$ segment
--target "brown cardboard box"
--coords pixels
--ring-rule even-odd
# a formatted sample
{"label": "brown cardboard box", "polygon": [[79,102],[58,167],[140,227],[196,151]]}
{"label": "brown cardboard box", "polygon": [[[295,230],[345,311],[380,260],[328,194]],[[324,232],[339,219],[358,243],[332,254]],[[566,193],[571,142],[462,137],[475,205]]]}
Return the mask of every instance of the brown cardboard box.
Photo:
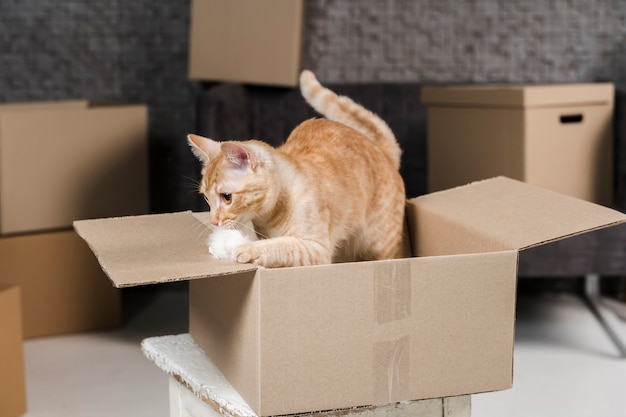
{"label": "brown cardboard box", "polygon": [[614,88],[612,84],[599,84],[424,87],[422,91],[422,101],[427,104],[428,156],[428,187],[431,192],[499,175],[503,175],[604,205],[612,205],[612,180],[613,170],[612,135]]}
{"label": "brown cardboard box", "polygon": [[0,417],[17,417],[26,412],[26,394],[21,312],[20,291],[19,287],[2,283],[0,287],[0,403]]}
{"label": "brown cardboard box", "polygon": [[24,337],[28,338],[113,327],[121,324],[121,299],[119,290],[112,288],[84,241],[79,238],[73,230],[23,235],[0,238],[0,275],[2,281],[17,284],[21,287]]}
{"label": "brown cardboard box", "polygon": [[189,78],[196,80],[225,81],[284,86],[296,86],[300,69],[300,58],[303,10],[303,0],[265,0],[261,2],[253,0],[192,0],[190,34],[189,69]]}
{"label": "brown cardboard box", "polygon": [[202,226],[191,212],[75,222],[76,231],[87,241],[116,286],[126,286],[190,279],[190,333],[251,407],[260,416],[288,414],[391,402],[462,395],[510,388],[512,384],[514,327],[518,251],[538,244],[626,221],[623,213],[517,181],[501,177],[413,199],[407,202],[408,234],[414,257],[394,260],[264,270],[249,264],[212,260],[202,239]]}
{"label": "brown cardboard box", "polygon": [[143,214],[148,213],[147,110],[145,106],[89,106],[85,100],[69,102],[22,104],[0,106],[0,235],[65,228],[70,228],[73,220],[109,216]]}

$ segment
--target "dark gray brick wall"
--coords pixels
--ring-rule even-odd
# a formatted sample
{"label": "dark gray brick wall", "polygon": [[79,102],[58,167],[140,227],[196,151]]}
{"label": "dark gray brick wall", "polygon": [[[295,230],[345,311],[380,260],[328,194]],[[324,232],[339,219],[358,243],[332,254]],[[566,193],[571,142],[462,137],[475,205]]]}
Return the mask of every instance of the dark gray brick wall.
{"label": "dark gray brick wall", "polygon": [[312,0],[307,3],[303,63],[317,71],[320,78],[332,82],[355,81],[415,81],[436,83],[461,82],[575,82],[609,80],[619,83],[626,82],[626,2],[617,0],[530,0],[526,1],[482,0],[469,1],[447,0]]}
{"label": "dark gray brick wall", "polygon": [[[358,82],[416,82],[423,83],[496,82],[563,82],[612,81],[620,86],[626,83],[626,4],[623,0],[535,0],[524,1],[484,0],[307,0],[302,64],[318,72],[319,79],[331,83]],[[201,85],[186,80],[189,13],[189,0],[106,0],[102,2],[81,0],[0,0],[0,102],[43,100],[85,97],[94,100],[148,103],[150,110],[150,148],[152,167],[152,204],[155,212],[189,208],[194,202],[192,179],[197,176],[196,165],[184,142],[184,135],[195,127],[195,109]]]}

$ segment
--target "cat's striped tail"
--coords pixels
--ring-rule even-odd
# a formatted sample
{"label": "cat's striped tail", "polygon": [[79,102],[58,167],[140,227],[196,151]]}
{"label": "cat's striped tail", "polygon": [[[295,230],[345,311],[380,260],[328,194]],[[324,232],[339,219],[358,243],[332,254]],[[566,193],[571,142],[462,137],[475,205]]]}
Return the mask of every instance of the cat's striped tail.
{"label": "cat's striped tail", "polygon": [[332,91],[322,86],[311,71],[305,69],[300,76],[300,86],[301,92],[306,101],[317,111],[329,119],[343,124],[354,129],[369,138],[380,144],[382,149],[391,160],[398,170],[400,166],[401,149],[393,133],[385,121],[348,97],[338,95]]}

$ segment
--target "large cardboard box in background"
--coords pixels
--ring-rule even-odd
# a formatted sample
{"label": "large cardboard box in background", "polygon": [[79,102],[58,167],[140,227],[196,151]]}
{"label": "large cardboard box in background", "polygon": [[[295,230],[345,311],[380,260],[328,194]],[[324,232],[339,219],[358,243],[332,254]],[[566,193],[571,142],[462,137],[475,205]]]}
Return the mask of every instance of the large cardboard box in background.
{"label": "large cardboard box in background", "polygon": [[22,302],[24,337],[29,338],[114,327],[121,324],[121,291],[112,287],[85,243],[73,230],[55,232],[30,234],[6,237],[0,237],[0,276],[2,281],[19,285],[22,293]]}
{"label": "large cardboard box in background", "polygon": [[144,105],[128,106],[89,106],[87,101],[23,104],[0,106],[0,235],[66,228],[70,228],[73,220],[108,216],[142,214],[148,213],[148,178],[147,109]]}
{"label": "large cardboard box in background", "polygon": [[26,393],[24,359],[22,331],[20,291],[18,286],[0,283],[0,417],[17,417],[26,412]]}
{"label": "large cardboard box in background", "polygon": [[88,243],[117,287],[190,279],[190,333],[256,413],[261,416],[279,415],[419,399],[445,397],[506,389],[512,386],[514,326],[518,251],[531,246],[626,221],[626,214],[510,179],[498,178],[412,199],[407,204],[408,236],[414,257],[394,260],[275,269],[257,269],[254,265],[215,260],[208,254],[199,220],[190,212],[74,222],[76,230]]}
{"label": "large cardboard box in background", "polygon": [[423,87],[421,100],[428,106],[427,117],[428,187],[431,192],[499,175],[503,175],[604,205],[612,205],[613,163],[613,119],[614,85],[606,83],[591,84],[545,85],[457,86]]}
{"label": "large cardboard box in background", "polygon": [[189,64],[189,78],[195,80],[224,81],[283,86],[297,86],[300,67],[301,43],[304,0],[266,0],[262,1],[248,0],[192,0],[191,5]]}

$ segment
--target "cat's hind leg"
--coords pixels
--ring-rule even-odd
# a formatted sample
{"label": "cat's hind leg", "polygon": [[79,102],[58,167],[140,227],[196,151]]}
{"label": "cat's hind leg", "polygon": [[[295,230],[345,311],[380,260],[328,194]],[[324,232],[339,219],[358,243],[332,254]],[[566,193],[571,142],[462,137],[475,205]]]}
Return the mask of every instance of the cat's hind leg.
{"label": "cat's hind leg", "polygon": [[404,218],[403,213],[395,216],[384,222],[368,222],[368,226],[363,229],[355,238],[354,246],[361,260],[373,260],[394,259],[404,257]]}

